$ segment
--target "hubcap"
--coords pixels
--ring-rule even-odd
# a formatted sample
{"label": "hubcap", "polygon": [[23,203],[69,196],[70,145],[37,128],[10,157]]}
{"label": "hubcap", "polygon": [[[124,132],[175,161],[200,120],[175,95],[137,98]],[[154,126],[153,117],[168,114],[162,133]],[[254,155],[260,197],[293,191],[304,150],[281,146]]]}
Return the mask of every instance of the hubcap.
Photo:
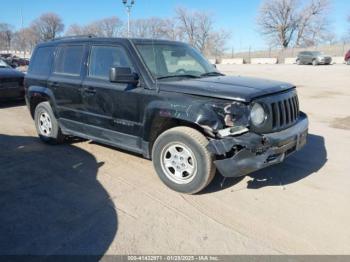
{"label": "hubcap", "polygon": [[52,124],[51,119],[48,113],[46,112],[41,112],[39,119],[39,123],[38,124],[41,135],[46,136],[50,136],[52,131]]}
{"label": "hubcap", "polygon": [[161,155],[161,162],[162,168],[167,177],[172,181],[178,184],[186,184],[191,182],[194,178],[197,171],[197,161],[192,151],[185,145],[181,143],[175,142],[177,143],[172,143],[163,148]]}

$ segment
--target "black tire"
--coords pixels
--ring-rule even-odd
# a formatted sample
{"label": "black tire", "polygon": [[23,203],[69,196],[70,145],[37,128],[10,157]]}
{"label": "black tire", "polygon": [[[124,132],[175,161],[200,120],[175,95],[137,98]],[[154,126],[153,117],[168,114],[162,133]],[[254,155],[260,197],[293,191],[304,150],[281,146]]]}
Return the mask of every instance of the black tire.
{"label": "black tire", "polygon": [[[57,120],[54,115],[51,107],[49,103],[50,102],[42,102],[35,108],[34,119],[37,132],[41,140],[46,143],[51,144],[60,144],[64,142],[65,138],[65,137],[62,133]],[[46,135],[43,131],[41,127],[40,128],[42,122],[39,118],[44,114],[48,114],[51,125],[50,131]]]}
{"label": "black tire", "polygon": [[[176,127],[166,131],[159,136],[155,142],[152,151],[152,158],[154,167],[159,177],[162,181],[165,184],[170,188],[178,192],[189,194],[194,194],[204,189],[211,182],[215,175],[216,169],[213,162],[213,156],[206,148],[208,141],[206,137],[203,134],[196,130],[188,127]],[[196,163],[196,170],[191,177],[193,179],[186,183],[177,183],[169,178],[169,173],[166,173],[164,165],[162,164],[164,152],[168,146],[173,144],[187,147],[191,152],[195,159],[192,161]]]}
{"label": "black tire", "polygon": [[314,66],[318,66],[318,63],[316,59],[315,58],[312,62],[313,67]]}
{"label": "black tire", "polygon": [[297,59],[296,63],[298,64],[296,65],[301,65],[301,63],[300,59]]}

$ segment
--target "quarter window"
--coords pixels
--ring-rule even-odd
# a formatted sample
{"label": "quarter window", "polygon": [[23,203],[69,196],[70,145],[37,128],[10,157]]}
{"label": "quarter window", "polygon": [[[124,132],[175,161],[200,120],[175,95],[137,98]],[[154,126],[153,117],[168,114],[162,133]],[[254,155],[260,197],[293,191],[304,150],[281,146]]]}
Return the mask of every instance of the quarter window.
{"label": "quarter window", "polygon": [[54,73],[75,76],[79,76],[81,72],[82,62],[83,62],[84,46],[82,45],[77,45],[73,46],[64,46],[59,48],[58,50],[58,54],[55,65]]}
{"label": "quarter window", "polygon": [[29,73],[37,75],[48,76],[50,72],[53,57],[54,47],[41,47],[36,50],[35,55],[32,59],[29,69]]}
{"label": "quarter window", "polygon": [[114,46],[93,46],[91,50],[89,68],[89,76],[95,78],[103,79],[108,80],[109,78],[109,74],[110,68],[115,67],[127,67],[132,68],[131,63],[125,51],[122,47]]}

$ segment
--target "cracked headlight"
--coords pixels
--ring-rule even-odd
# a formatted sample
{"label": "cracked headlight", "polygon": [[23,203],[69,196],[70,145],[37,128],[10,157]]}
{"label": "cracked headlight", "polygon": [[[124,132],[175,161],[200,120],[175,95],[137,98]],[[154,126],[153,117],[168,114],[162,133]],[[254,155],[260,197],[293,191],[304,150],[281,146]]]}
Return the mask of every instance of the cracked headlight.
{"label": "cracked headlight", "polygon": [[250,116],[252,124],[256,126],[261,126],[259,125],[263,124],[266,119],[267,116],[264,109],[262,105],[258,103],[255,103],[252,108],[251,111]]}

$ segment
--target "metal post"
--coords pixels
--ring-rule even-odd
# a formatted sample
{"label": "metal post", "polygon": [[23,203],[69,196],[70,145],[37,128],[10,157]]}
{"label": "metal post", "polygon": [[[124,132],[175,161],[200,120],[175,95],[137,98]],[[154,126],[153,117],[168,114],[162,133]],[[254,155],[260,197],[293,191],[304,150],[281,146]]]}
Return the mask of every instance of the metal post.
{"label": "metal post", "polygon": [[124,5],[125,6],[128,18],[128,23],[127,21],[128,25],[127,32],[127,37],[130,37],[130,24],[131,10],[134,4],[135,4],[135,0],[131,0],[129,3],[129,0],[122,0],[122,2]]}

